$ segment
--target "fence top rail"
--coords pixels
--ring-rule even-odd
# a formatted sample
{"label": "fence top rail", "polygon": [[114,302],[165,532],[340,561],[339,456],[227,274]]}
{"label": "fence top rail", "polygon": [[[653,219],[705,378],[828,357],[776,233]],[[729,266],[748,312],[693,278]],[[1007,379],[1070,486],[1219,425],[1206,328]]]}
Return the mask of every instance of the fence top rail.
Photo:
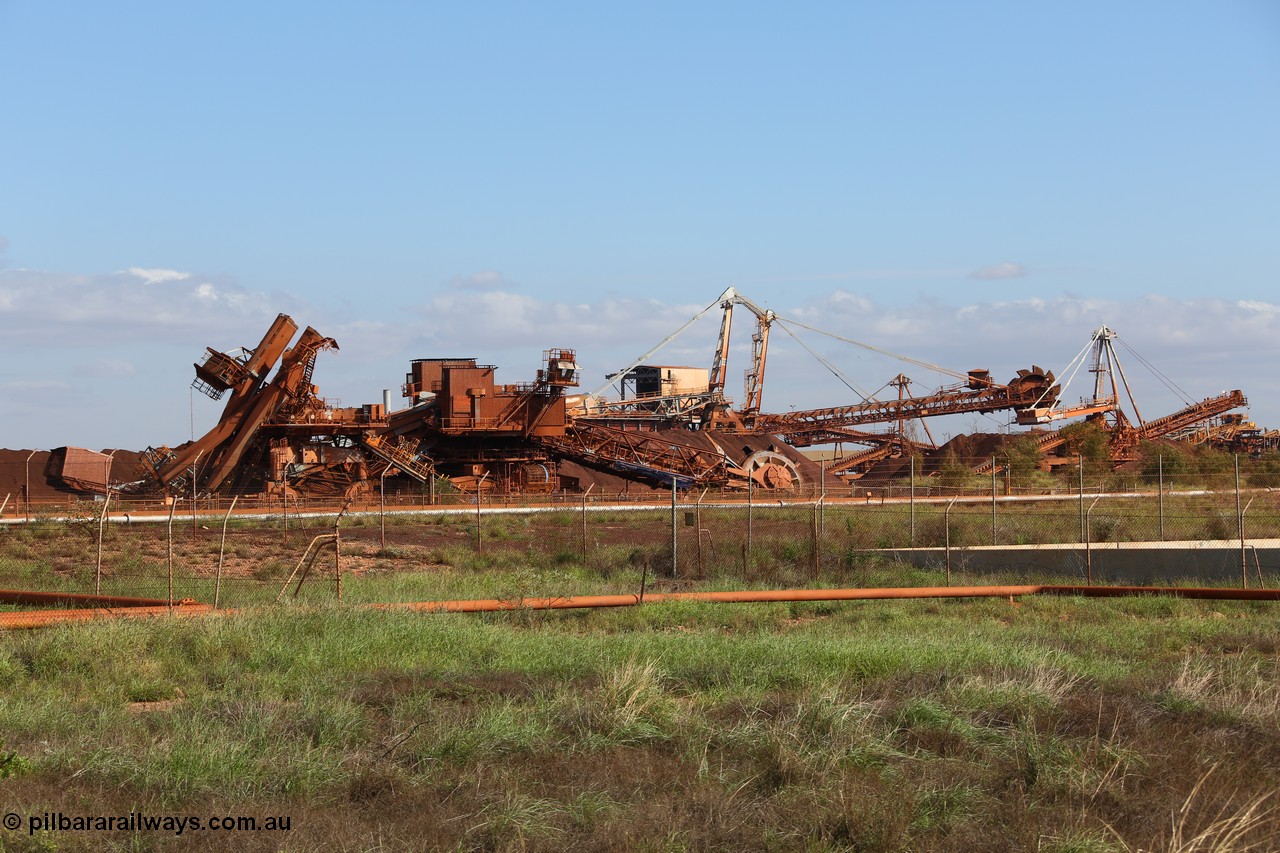
{"label": "fence top rail", "polygon": [[[1094,493],[1009,496],[1001,495],[930,495],[841,498],[829,495],[819,498],[789,494],[747,497],[739,494],[718,494],[701,500],[702,509],[739,509],[752,505],[758,509],[803,509],[821,505],[832,509],[849,508],[905,508],[909,506],[945,506],[954,502],[957,506],[990,508],[993,502],[1008,509],[1017,506],[1076,506],[1081,498],[1102,500],[1101,507],[1113,502],[1135,503],[1144,499],[1155,501],[1158,495],[1142,492],[1120,493]],[[382,510],[376,497],[354,503],[348,517],[423,517],[464,514],[474,515],[478,511],[485,515],[581,512],[614,512],[671,510],[671,498],[660,496],[617,500],[615,496],[570,494],[553,501],[506,501],[500,496],[481,496],[479,508],[473,495],[447,503],[426,504],[390,503]],[[331,519],[342,510],[342,503],[291,501],[286,510],[280,502],[255,506],[237,505],[231,517],[234,521],[278,520],[286,515],[291,519]],[[168,522],[170,509],[157,502],[115,502],[114,497],[106,515],[108,524]],[[0,516],[0,525],[85,522],[86,515],[58,507],[27,515],[21,510]],[[197,502],[195,506],[178,504],[178,515],[188,520],[222,520],[231,502]],[[1203,490],[1177,493],[1178,497],[1234,497],[1234,493]],[[681,494],[676,501],[678,507],[698,506],[697,496]]]}

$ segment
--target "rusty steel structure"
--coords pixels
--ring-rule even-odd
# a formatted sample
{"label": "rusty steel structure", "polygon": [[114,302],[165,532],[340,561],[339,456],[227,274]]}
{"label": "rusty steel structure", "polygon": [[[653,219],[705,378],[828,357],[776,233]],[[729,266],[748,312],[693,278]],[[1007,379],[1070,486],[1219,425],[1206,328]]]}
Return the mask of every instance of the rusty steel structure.
{"label": "rusty steel structure", "polygon": [[[1114,332],[1103,326],[1092,335],[1088,361],[1094,382],[1092,398],[1064,406],[1054,373],[1033,365],[1000,384],[983,368],[958,373],[837,336],[832,337],[953,376],[959,382],[923,393],[911,393],[911,380],[900,373],[885,385],[898,393],[881,400],[869,395],[849,404],[786,412],[767,412],[763,397],[770,333],[776,327],[814,328],[782,318],[730,288],[678,330],[588,395],[575,392],[581,376],[574,349],[546,349],[533,382],[499,383],[496,368],[470,357],[413,359],[401,389],[408,406],[394,412],[384,403],[342,409],[325,403],[312,379],[319,353],[338,350],[337,342],[280,314],[255,347],[222,351],[208,348],[192,386],[216,401],[226,399],[219,421],[207,434],[183,446],[147,448],[134,489],[178,494],[224,492],[351,497],[391,478],[427,489],[443,483],[463,492],[535,493],[585,489],[583,477],[606,476],[658,488],[720,487],[789,489],[825,476],[799,449],[829,444],[866,446],[832,463],[826,475],[855,479],[881,460],[930,451],[934,446],[910,435],[907,425],[947,414],[1007,412],[1019,425],[1040,426],[1082,416],[1106,429],[1117,464],[1131,458],[1142,441],[1165,437],[1207,441],[1227,434],[1240,443],[1267,435],[1228,412],[1247,403],[1241,391],[1231,391],[1153,420],[1142,420],[1113,346]],[[703,315],[718,307],[722,316],[709,368],[652,365],[648,359]],[[725,395],[735,308],[748,311],[754,322],[741,405]],[[67,453],[59,463],[62,478],[103,470],[101,459]],[[1041,453],[1050,453],[1066,440],[1059,432],[1034,433]],[[1120,409],[1121,387],[1127,394],[1134,416]],[[623,390],[619,400],[601,393],[615,383]]]}
{"label": "rusty steel structure", "polygon": [[1264,430],[1241,413],[1225,413],[1219,416],[1168,432],[1168,438],[1192,445],[1211,445],[1223,448],[1231,452],[1253,455],[1280,450],[1280,430]]}
{"label": "rusty steel structure", "polygon": [[757,416],[752,426],[755,430],[784,436],[792,446],[809,446],[859,438],[847,432],[849,427],[898,422],[913,419],[963,413],[987,413],[1004,410],[1019,412],[1047,398],[1057,398],[1053,374],[1035,367],[1020,373],[1006,385],[992,382],[988,371],[971,371],[966,384],[946,387],[926,396],[883,400],[871,400],[853,405]]}
{"label": "rusty steel structure", "polygon": [[47,481],[56,483],[76,491],[94,494],[105,494],[110,486],[111,455],[82,448],[64,446],[52,449],[46,463],[44,473]]}
{"label": "rusty steel structure", "polygon": [[[1072,364],[1088,364],[1093,377],[1093,397],[1080,400],[1077,404],[1064,406],[1047,399],[1018,412],[1017,423],[1030,425],[1050,423],[1078,417],[1096,425],[1107,435],[1112,460],[1118,465],[1136,459],[1142,443],[1162,439],[1179,440],[1200,443],[1215,441],[1225,446],[1236,440],[1235,449],[1247,449],[1246,443],[1260,432],[1237,427],[1245,423],[1242,415],[1228,415],[1232,410],[1247,406],[1247,399],[1240,390],[1232,390],[1198,401],[1191,401],[1175,412],[1150,420],[1142,419],[1134,394],[1114,346],[1118,334],[1103,324],[1091,334],[1090,343]],[[1054,432],[1038,436],[1037,447],[1041,453],[1049,453],[1066,443],[1066,437]],[[1133,413],[1131,418],[1121,406],[1121,399],[1126,399]],[[979,472],[990,471],[990,463],[984,463]],[[1210,427],[1215,423],[1220,426],[1216,431]]]}
{"label": "rusty steel structure", "polygon": [[361,440],[386,422],[382,405],[372,405],[351,409],[328,407],[311,381],[319,352],[338,349],[337,342],[308,327],[293,341],[298,328],[292,318],[282,314],[276,318],[256,348],[221,352],[209,348],[204,361],[195,365],[196,378],[192,386],[216,401],[228,397],[218,422],[207,434],[179,448],[153,447],[145,450],[139,472],[142,487],[153,486],[173,495],[190,492],[304,490],[324,494],[340,494],[362,488],[368,477],[367,455],[360,449]]}
{"label": "rusty steel structure", "polygon": [[349,408],[327,406],[311,379],[319,352],[339,349],[336,341],[308,328],[289,346],[298,327],[290,317],[280,314],[257,347],[222,352],[209,348],[203,362],[196,365],[195,387],[215,400],[230,394],[218,423],[205,435],[181,448],[148,448],[143,456],[138,489],[156,488],[172,495],[223,491],[298,494],[347,497],[364,491],[388,474],[425,484],[444,478],[462,491],[501,488],[522,491],[552,491],[559,487],[552,459],[533,441],[565,435],[564,390],[578,384],[573,350],[557,349],[544,352],[545,366],[534,383],[504,386],[495,382],[495,367],[469,359],[420,359],[413,362],[402,391],[415,405],[389,416],[383,403]]}
{"label": "rusty steel structure", "polygon": [[559,488],[555,462],[541,442],[563,438],[568,426],[565,391],[578,385],[576,354],[572,349],[558,348],[543,351],[543,366],[532,383],[498,384],[494,365],[479,365],[475,359],[415,359],[402,391],[413,405],[388,417],[387,435],[422,464],[438,470],[456,487],[466,491],[552,492]]}

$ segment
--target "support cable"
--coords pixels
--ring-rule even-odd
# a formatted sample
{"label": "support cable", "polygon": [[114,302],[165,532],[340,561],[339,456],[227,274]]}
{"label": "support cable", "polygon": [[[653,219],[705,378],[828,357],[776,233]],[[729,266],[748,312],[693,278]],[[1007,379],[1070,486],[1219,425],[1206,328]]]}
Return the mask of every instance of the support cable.
{"label": "support cable", "polygon": [[[813,332],[827,336],[894,359],[908,363],[955,378],[968,381],[969,377],[967,373],[958,372],[938,365],[916,359],[833,333],[818,328],[793,319],[785,318],[785,323],[790,323]],[[784,319],[779,316],[778,320],[783,321]]]}
{"label": "support cable", "polygon": [[863,402],[873,401],[880,402],[873,393],[869,393],[861,389],[854,384],[836,367],[830,361],[819,354],[787,327],[788,323],[780,319],[775,319],[775,324],[780,325],[782,329],[844,385],[856,394],[860,396]]}
{"label": "support cable", "polygon": [[1131,354],[1160,380],[1162,384],[1177,396],[1185,403],[1190,405],[1195,402],[1191,396],[1137,352],[1121,338],[1117,335],[1114,339],[1125,346],[1127,352]]}
{"label": "support cable", "polygon": [[[1093,340],[1091,339],[1068,364],[1064,371],[1071,371],[1069,375],[1062,384],[1059,392],[1058,399],[1061,400],[1064,396],[1072,381],[1085,362],[1085,355],[1093,345]],[[1036,406],[1040,403],[1048,393],[1048,388],[1035,402]],[[1056,409],[1057,403],[1054,404]]]}
{"label": "support cable", "polygon": [[713,308],[720,306],[725,300],[733,297],[737,292],[731,287],[725,290],[715,301],[701,310],[674,332],[648,351],[636,359],[626,367],[608,376],[606,382],[598,388],[591,392],[588,396],[597,397],[623,378],[632,370],[647,360],[681,334]]}

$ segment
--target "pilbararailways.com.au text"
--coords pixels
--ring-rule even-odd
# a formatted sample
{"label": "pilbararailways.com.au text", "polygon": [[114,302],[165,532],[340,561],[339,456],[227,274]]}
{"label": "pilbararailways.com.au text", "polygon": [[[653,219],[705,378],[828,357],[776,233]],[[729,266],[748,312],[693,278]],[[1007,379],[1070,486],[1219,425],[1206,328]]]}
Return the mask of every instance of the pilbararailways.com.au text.
{"label": "pilbararailways.com.au text", "polygon": [[286,815],[261,817],[228,815],[202,817],[191,815],[152,815],[133,812],[120,815],[70,815],[60,812],[51,812],[29,815],[25,818],[11,811],[3,817],[4,828],[17,831],[25,824],[29,836],[39,832],[130,832],[161,831],[180,836],[185,832],[217,831],[226,832],[289,832],[291,828],[291,817]]}

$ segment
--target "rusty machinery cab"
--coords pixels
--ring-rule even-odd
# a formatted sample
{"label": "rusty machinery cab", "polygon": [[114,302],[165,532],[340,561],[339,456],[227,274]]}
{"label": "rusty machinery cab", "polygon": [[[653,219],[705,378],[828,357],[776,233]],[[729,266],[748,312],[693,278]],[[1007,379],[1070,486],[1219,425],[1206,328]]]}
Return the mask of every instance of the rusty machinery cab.
{"label": "rusty machinery cab", "polygon": [[524,435],[562,434],[566,423],[564,389],[578,386],[579,371],[574,350],[559,348],[543,351],[544,367],[538,370],[536,383],[500,384],[496,382],[496,366],[478,364],[476,358],[435,358],[414,360],[401,392],[416,405],[432,403],[434,426],[445,433],[460,435],[483,433],[512,433]]}
{"label": "rusty machinery cab", "polygon": [[542,364],[533,383],[498,384],[495,366],[478,364],[475,358],[430,358],[413,360],[401,391],[412,406],[390,417],[390,430],[403,441],[418,442],[419,447],[430,447],[429,454],[456,487],[464,491],[503,489],[546,491],[555,489],[558,481],[546,452],[528,443],[529,438],[563,437],[568,423],[564,390],[578,386],[579,370],[574,349],[556,348],[542,351]]}
{"label": "rusty machinery cab", "polygon": [[196,376],[192,386],[214,400],[219,400],[226,391],[234,389],[247,391],[253,382],[260,383],[284,352],[298,327],[289,315],[279,314],[256,348],[239,347],[225,352],[208,347],[202,361],[194,365]]}
{"label": "rusty machinery cab", "polygon": [[210,347],[206,351],[203,361],[195,364],[196,380],[192,383],[192,387],[214,400],[219,400],[226,391],[237,385],[250,376],[246,364],[252,356],[252,350],[241,347],[227,352],[217,351]]}
{"label": "rusty machinery cab", "polygon": [[544,350],[542,354],[543,363],[547,366],[538,372],[538,383],[552,389],[561,389],[578,386],[580,370],[576,362],[576,350],[560,348]]}

